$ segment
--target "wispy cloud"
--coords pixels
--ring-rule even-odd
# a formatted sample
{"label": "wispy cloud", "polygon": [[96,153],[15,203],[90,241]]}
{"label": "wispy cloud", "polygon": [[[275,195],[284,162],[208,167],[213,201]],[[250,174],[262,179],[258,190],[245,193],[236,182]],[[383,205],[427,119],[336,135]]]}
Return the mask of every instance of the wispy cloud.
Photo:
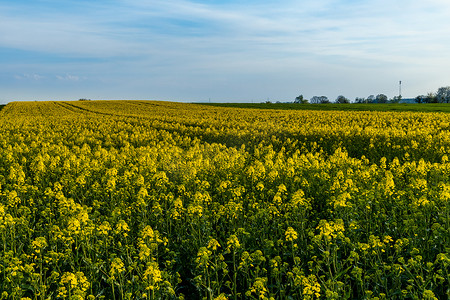
{"label": "wispy cloud", "polygon": [[56,75],[56,77],[58,80],[69,81],[78,81],[82,79],[78,76],[69,74],[64,74],[66,75]]}
{"label": "wispy cloud", "polygon": [[450,81],[450,75],[443,71],[450,67],[447,54],[450,50],[450,40],[446,39],[450,32],[450,2],[440,0],[418,1],[361,0],[273,1],[116,0],[112,1],[39,1],[20,4],[13,2],[0,4],[0,48],[36,52],[36,57],[24,63],[19,54],[15,56],[9,51],[10,60],[1,63],[8,72],[31,74],[44,73],[46,81],[101,82],[106,92],[107,84],[121,82],[125,93],[130,91],[146,99],[149,89],[162,98],[183,97],[190,99],[215,94],[230,99],[245,95],[247,99],[269,94],[285,99],[299,90],[310,96],[318,91],[322,94],[344,93],[351,97],[380,92],[394,93],[396,89],[385,88],[390,82],[394,83],[401,79],[414,84],[412,95],[425,92],[443,82]]}
{"label": "wispy cloud", "polygon": [[16,74],[15,76],[14,74],[14,78],[18,80],[30,80],[37,81],[41,80],[45,78],[46,77],[38,74],[19,74],[21,75]]}

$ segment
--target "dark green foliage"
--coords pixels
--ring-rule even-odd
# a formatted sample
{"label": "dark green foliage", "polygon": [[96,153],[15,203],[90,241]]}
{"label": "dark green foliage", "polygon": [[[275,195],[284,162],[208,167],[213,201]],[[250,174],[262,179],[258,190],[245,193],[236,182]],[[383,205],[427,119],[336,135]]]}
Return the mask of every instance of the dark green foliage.
{"label": "dark green foliage", "polygon": [[384,104],[334,104],[320,104],[298,105],[290,103],[274,103],[270,104],[262,103],[200,103],[203,105],[223,107],[245,108],[260,109],[270,109],[293,110],[330,110],[353,111],[405,111],[428,112],[450,112],[450,105],[439,103],[415,104],[388,103]]}

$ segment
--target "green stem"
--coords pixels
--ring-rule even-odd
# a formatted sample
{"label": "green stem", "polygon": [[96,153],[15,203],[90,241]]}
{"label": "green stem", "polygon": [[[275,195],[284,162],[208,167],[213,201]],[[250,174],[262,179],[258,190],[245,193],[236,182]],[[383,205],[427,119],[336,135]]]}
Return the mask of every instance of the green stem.
{"label": "green stem", "polygon": [[237,300],[237,286],[236,288],[237,282],[237,273],[235,256],[235,252],[233,249],[233,287],[234,299]]}
{"label": "green stem", "polygon": [[115,292],[114,285],[114,281],[113,279],[111,283],[112,287],[113,300],[115,300]]}

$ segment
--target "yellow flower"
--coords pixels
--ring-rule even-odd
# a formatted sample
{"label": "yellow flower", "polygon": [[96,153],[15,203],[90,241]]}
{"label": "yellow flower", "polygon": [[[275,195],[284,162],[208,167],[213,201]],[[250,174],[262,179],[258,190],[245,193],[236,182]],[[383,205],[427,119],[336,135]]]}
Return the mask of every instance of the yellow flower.
{"label": "yellow flower", "polygon": [[298,237],[298,235],[296,231],[291,227],[288,227],[287,231],[286,229],[285,235],[286,241],[291,241],[291,242],[295,241]]}
{"label": "yellow flower", "polygon": [[60,281],[60,285],[58,289],[58,297],[66,298],[69,294],[73,296],[74,299],[84,299],[87,290],[89,289],[90,285],[86,278],[82,272],[70,273],[72,272],[65,272],[62,276]]}
{"label": "yellow flower", "polygon": [[342,235],[345,230],[344,224],[343,220],[339,219],[337,219],[337,220],[329,222],[325,220],[321,220],[318,225],[316,229],[320,230],[319,231],[319,238],[323,238],[328,241],[341,235]]}
{"label": "yellow flower", "polygon": [[356,230],[360,228],[358,224],[358,222],[353,220],[353,221],[350,222],[349,227],[350,230]]}
{"label": "yellow flower", "polygon": [[70,218],[68,224],[68,228],[69,232],[71,232],[75,234],[79,234],[81,229],[81,224],[79,219],[75,218]]}
{"label": "yellow flower", "polygon": [[162,282],[161,272],[156,262],[150,262],[147,267],[143,275],[145,281],[146,281],[147,285],[146,289],[149,290],[158,290],[159,288],[159,283]]}
{"label": "yellow flower", "polygon": [[214,297],[214,300],[228,300],[228,299],[224,293],[222,293],[216,297]]}
{"label": "yellow flower", "polygon": [[189,205],[187,209],[188,215],[197,217],[201,217],[203,214],[203,207],[200,205]]}
{"label": "yellow flower", "polygon": [[333,204],[335,209],[339,207],[347,207],[351,206],[351,203],[346,200],[352,199],[349,193],[347,192],[345,192],[340,194],[334,199],[334,203]]}
{"label": "yellow flower", "polygon": [[358,244],[359,248],[363,251],[368,251],[366,250],[370,249],[370,245],[369,245],[365,243],[359,243],[358,241]]}
{"label": "yellow flower", "polygon": [[142,240],[138,242],[139,250],[139,259],[143,261],[147,259],[151,256],[151,250]]}
{"label": "yellow flower", "polygon": [[155,235],[153,229],[152,230],[151,226],[147,225],[141,232],[141,237],[144,239],[148,237],[148,238],[152,239]]}
{"label": "yellow flower", "polygon": [[292,205],[295,207],[302,207],[307,209],[310,208],[310,202],[304,197],[305,195],[303,191],[304,190],[298,190],[292,194]]}
{"label": "yellow flower", "polygon": [[47,247],[47,242],[45,237],[38,237],[32,242],[32,246],[34,250],[36,253],[40,253],[43,248]]}
{"label": "yellow flower", "polygon": [[434,291],[429,290],[425,290],[423,293],[423,299],[432,300],[438,300],[438,299],[433,292]]}
{"label": "yellow flower", "polygon": [[139,200],[143,201],[147,196],[148,198],[148,192],[146,188],[142,187],[139,190],[138,195],[137,195]]}
{"label": "yellow flower", "polygon": [[110,272],[111,277],[113,277],[118,274],[125,272],[125,267],[123,261],[119,258],[114,258],[111,263],[111,267]]}
{"label": "yellow flower", "polygon": [[65,272],[67,273],[64,273],[61,279],[60,283],[64,285],[68,285],[69,288],[72,289],[76,287],[78,283],[77,276],[76,278],[75,274],[69,272]]}
{"label": "yellow flower", "polygon": [[278,192],[281,193],[285,193],[287,190],[286,186],[284,184],[280,184],[278,187]]}
{"label": "yellow flower", "polygon": [[201,247],[198,252],[197,255],[196,262],[199,267],[203,267],[201,266],[208,267],[209,265],[209,258],[212,253],[212,252],[205,247]]}
{"label": "yellow flower", "polygon": [[210,239],[210,240],[207,247],[208,249],[212,249],[213,251],[217,250],[218,247],[221,247],[219,243],[216,239]]}
{"label": "yellow flower", "polygon": [[393,242],[393,240],[391,236],[387,235],[385,237],[384,235],[383,241],[386,245],[387,244],[391,242]]}
{"label": "yellow flower", "polygon": [[315,297],[318,298],[320,297],[320,293],[321,289],[320,285],[317,281],[317,277],[315,275],[311,275],[307,277],[303,277],[302,283],[303,285],[303,294],[305,297],[305,299],[311,299]]}
{"label": "yellow flower", "polygon": [[97,229],[100,235],[106,235],[104,236],[108,235],[110,230],[111,230],[111,227],[109,223],[110,222],[104,221]]}
{"label": "yellow flower", "polygon": [[130,230],[128,224],[123,220],[121,220],[117,223],[115,233],[117,234],[121,234],[125,237],[127,237]]}
{"label": "yellow flower", "polygon": [[269,299],[265,296],[268,292],[268,291],[266,287],[267,278],[256,278],[250,290],[251,294],[256,294],[258,297],[258,299]]}
{"label": "yellow flower", "polygon": [[262,191],[264,188],[264,184],[261,182],[260,182],[256,185],[256,188],[258,191]]}
{"label": "yellow flower", "polygon": [[228,238],[227,243],[227,252],[231,253],[231,250],[235,250],[239,248],[240,248],[240,244],[238,239],[236,235],[232,235]]}

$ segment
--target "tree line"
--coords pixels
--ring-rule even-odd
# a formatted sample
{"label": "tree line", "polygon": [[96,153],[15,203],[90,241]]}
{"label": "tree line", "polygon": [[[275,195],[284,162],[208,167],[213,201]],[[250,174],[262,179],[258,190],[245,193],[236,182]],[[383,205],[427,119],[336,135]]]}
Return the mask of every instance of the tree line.
{"label": "tree line", "polygon": [[445,86],[447,87],[440,87],[437,91],[436,93],[429,93],[426,95],[420,95],[415,98],[415,102],[420,103],[450,103],[450,86]]}
{"label": "tree line", "polygon": [[[431,92],[426,95],[420,95],[414,98],[415,102],[420,103],[450,103],[450,85],[445,87],[440,87],[435,94]],[[371,95],[366,98],[362,97],[356,97],[353,103],[397,103],[401,101],[402,97],[401,95],[392,97],[394,98],[389,99],[385,94],[379,94],[377,95]],[[305,99],[302,94],[295,98],[294,103],[303,104],[326,104],[332,102],[325,96],[314,96],[310,99]],[[342,95],[340,95],[335,99],[334,103],[341,104],[351,103],[350,99],[349,99]]]}

